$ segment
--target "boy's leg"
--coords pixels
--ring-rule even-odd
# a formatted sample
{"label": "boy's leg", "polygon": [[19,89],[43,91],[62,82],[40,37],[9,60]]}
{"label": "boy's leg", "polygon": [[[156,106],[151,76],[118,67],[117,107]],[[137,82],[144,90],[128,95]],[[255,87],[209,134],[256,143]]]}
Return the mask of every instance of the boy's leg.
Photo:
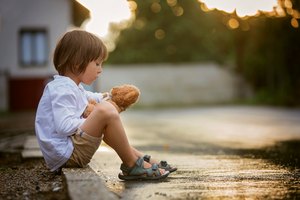
{"label": "boy's leg", "polygon": [[128,166],[133,166],[138,158],[131,150],[131,146],[130,146],[123,127],[121,123],[119,115],[116,109],[109,103],[104,101],[96,105],[94,109],[80,128],[85,132],[90,135],[96,137],[101,137],[104,132],[104,141],[109,141],[111,146],[117,153],[121,159],[124,164]]}
{"label": "boy's leg", "polygon": [[[143,157],[145,154],[144,154],[136,149],[137,148],[131,147],[133,152],[134,152],[135,155],[139,157]],[[151,157],[150,162],[151,164],[155,163],[157,164],[160,163],[156,160],[152,158]]]}
{"label": "boy's leg", "polygon": [[[119,156],[124,164],[129,167],[134,166],[138,156],[133,152],[128,140],[120,118],[119,114],[113,105],[107,102],[102,102],[97,104],[94,109],[80,128],[85,132],[90,135],[96,137],[101,137],[104,132],[104,136],[103,140],[116,151]],[[152,166],[144,161],[144,168],[148,168]]]}

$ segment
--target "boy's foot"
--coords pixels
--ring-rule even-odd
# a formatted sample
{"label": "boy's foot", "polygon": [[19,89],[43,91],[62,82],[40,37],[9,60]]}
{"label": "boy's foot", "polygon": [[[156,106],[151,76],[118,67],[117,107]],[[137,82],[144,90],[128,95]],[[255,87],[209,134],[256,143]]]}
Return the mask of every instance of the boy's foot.
{"label": "boy's foot", "polygon": [[122,170],[122,174],[121,172],[118,177],[123,180],[160,180],[166,178],[169,174],[170,172],[163,169],[160,169],[157,164],[150,164],[146,162],[145,163],[143,158],[138,158],[138,159],[133,167],[128,167],[123,164],[122,164],[120,168]]}
{"label": "boy's foot", "polygon": [[171,173],[176,171],[178,169],[175,167],[173,167],[166,162],[168,161],[160,161],[159,163],[155,161],[152,160],[150,155],[144,155],[143,157],[144,161],[145,161],[152,164],[156,163],[158,166],[160,168],[170,172]]}

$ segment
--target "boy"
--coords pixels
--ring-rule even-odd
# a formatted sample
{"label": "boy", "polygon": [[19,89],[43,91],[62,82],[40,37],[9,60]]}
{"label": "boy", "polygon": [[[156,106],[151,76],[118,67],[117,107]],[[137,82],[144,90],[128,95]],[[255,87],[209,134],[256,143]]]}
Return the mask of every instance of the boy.
{"label": "boy", "polygon": [[[130,146],[118,112],[113,105],[106,101],[101,93],[94,93],[84,90],[81,83],[89,85],[102,73],[102,63],[107,57],[107,49],[101,40],[93,34],[80,30],[75,30],[66,33],[59,41],[55,49],[53,61],[58,74],[54,76],[54,80],[48,83],[45,88],[37,109],[35,125],[37,138],[42,152],[47,165],[51,171],[56,171],[63,167],[85,167],[90,161],[95,152],[101,143],[102,139],[116,151],[123,163],[121,166],[122,173],[119,174],[119,178],[124,180],[149,179],[161,179],[166,178],[169,174],[169,170],[177,170],[167,165],[163,166],[155,161],[148,159],[140,152]],[[90,115],[85,120],[82,115],[90,98],[95,99],[98,103]]]}

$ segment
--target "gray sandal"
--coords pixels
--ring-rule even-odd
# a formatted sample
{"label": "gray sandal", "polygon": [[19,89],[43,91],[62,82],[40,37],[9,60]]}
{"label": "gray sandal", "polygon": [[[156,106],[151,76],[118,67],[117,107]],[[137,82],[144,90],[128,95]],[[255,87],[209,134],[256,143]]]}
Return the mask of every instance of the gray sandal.
{"label": "gray sandal", "polygon": [[[160,161],[160,164],[159,162],[158,167],[165,170],[171,172],[169,173],[174,172],[178,169],[175,167],[173,167],[166,162],[168,161]],[[144,155],[143,157],[144,161],[148,162],[149,164],[150,162],[151,156],[149,155]]]}
{"label": "gray sandal", "polygon": [[162,175],[157,164],[152,164],[152,167],[150,168],[144,168],[143,163],[144,165],[144,159],[142,158],[138,158],[138,159],[133,167],[128,167],[123,164],[122,163],[120,168],[122,171],[123,172],[119,174],[118,177],[123,180],[158,180],[166,178],[169,174],[170,173],[169,171],[165,171],[164,175],[163,173]]}

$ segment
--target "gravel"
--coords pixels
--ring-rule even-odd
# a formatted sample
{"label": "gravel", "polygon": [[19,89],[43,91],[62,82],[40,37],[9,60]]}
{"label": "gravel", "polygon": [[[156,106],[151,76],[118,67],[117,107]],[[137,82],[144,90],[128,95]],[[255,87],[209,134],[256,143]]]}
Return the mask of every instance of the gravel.
{"label": "gravel", "polygon": [[31,159],[22,159],[21,152],[23,148],[24,139],[26,136],[34,134],[34,122],[35,112],[21,112],[19,113],[0,113],[0,175],[0,199],[24,200],[28,199],[32,200],[39,199],[48,200],[52,199],[61,200],[66,200],[70,199],[68,195],[66,182],[63,175],[52,173],[46,166],[43,158]]}
{"label": "gravel", "polygon": [[43,159],[36,159],[24,160],[18,163],[18,156],[12,155],[6,155],[1,152],[0,171],[0,199],[12,199],[16,200],[21,199],[41,199],[46,200],[55,199],[59,200],[66,199],[70,199],[67,192],[67,187],[66,182],[63,175],[50,172],[47,168]]}

